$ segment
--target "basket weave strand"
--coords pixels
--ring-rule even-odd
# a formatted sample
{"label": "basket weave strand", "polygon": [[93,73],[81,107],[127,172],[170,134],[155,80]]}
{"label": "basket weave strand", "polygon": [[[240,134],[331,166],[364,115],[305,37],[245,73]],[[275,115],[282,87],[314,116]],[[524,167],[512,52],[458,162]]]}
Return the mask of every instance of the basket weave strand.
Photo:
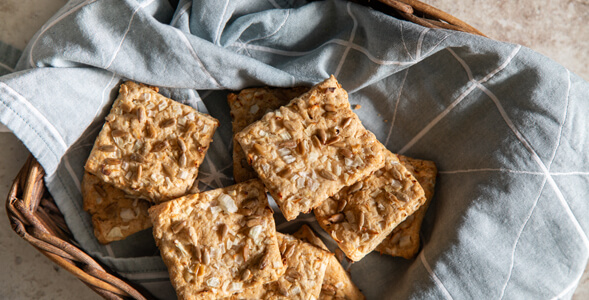
{"label": "basket weave strand", "polygon": [[65,222],[61,214],[46,191],[43,178],[44,172],[42,168],[34,158],[30,156],[13,183],[6,202],[6,210],[13,230],[22,238],[28,242],[43,254],[58,265],[74,275],[104,298],[109,299],[123,299],[127,298],[140,299],[149,299],[154,298],[144,291],[140,292],[137,288],[108,271],[93,258],[88,255],[78,247],[68,231],[63,229]]}
{"label": "basket weave strand", "polygon": [[[22,238],[55,263],[75,276],[99,295],[106,299],[156,299],[144,289],[135,286],[123,279],[117,274],[104,267],[93,258],[81,250],[73,238],[61,213],[51,197],[46,190],[44,180],[44,170],[31,155],[13,182],[6,204],[6,210],[13,230]],[[481,32],[462,21],[436,8],[416,0],[379,0],[379,2],[367,0],[351,0],[372,7],[390,15],[430,28],[442,28],[484,36]],[[173,7],[177,6],[178,0],[169,0]]]}

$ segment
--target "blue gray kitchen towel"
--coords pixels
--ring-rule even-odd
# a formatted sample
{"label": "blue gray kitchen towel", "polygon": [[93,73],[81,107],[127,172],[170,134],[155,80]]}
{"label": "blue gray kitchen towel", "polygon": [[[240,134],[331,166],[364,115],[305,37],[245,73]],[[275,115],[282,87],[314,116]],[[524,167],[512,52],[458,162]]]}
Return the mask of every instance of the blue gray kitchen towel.
{"label": "blue gray kitchen towel", "polygon": [[[560,65],[525,47],[454,31],[426,29],[350,2],[335,0],[308,3],[295,0],[219,0],[181,1],[175,9],[165,0],[72,0],[47,22],[33,38],[14,66],[18,54],[1,45],[0,70],[0,120],[22,140],[48,173],[45,180],[77,241],[85,250],[126,277],[143,285],[163,300],[175,296],[149,230],[104,247],[95,240],[89,215],[83,211],[80,187],[84,163],[122,80],[132,80],[161,87],[162,94],[215,116],[221,123],[199,175],[202,190],[231,185],[231,126],[226,99],[227,91],[256,86],[286,87],[315,84],[334,74],[349,93],[351,103],[362,105],[356,112],[364,123],[391,151],[436,162],[440,171],[436,193],[422,229],[422,249],[416,259],[410,260],[372,254],[350,267],[352,277],[369,299],[566,299],[572,296],[586,265],[589,252],[589,131],[589,84]],[[307,222],[319,229],[309,215],[294,222]],[[285,231],[295,224],[278,224]]]}

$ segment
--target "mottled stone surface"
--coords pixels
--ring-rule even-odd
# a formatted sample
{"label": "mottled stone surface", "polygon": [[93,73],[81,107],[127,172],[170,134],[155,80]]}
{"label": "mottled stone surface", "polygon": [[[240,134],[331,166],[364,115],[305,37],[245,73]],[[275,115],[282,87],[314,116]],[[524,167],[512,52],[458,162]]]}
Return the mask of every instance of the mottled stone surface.
{"label": "mottled stone surface", "polygon": [[424,2],[436,7],[464,21],[477,29],[487,36],[493,39],[520,44],[530,48],[551,58],[586,80],[589,80],[589,25],[589,0],[526,0],[518,1],[500,0],[494,1],[472,0],[425,0]]}
{"label": "mottled stone surface", "polygon": [[[0,125],[0,198],[2,202],[0,206],[0,265],[4,271],[0,273],[0,299],[29,299],[33,300],[50,299],[74,300],[81,299],[102,299],[74,276],[60,268],[12,231],[5,210],[5,200],[13,180],[28,157],[29,153],[19,140],[2,125]],[[66,4],[67,0],[0,0],[0,40],[22,50],[37,30],[61,7]]]}

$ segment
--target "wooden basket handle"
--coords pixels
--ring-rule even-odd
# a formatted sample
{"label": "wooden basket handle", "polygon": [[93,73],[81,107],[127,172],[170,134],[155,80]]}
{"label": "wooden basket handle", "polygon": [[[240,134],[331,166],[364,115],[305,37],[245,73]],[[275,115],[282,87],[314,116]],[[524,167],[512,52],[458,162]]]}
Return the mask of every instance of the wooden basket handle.
{"label": "wooden basket handle", "polygon": [[[377,0],[388,7],[385,12],[391,15],[397,14],[402,18],[408,21],[430,28],[440,28],[460,31],[482,36],[486,36],[483,33],[461,20],[447,13],[427,4],[417,0]],[[358,2],[370,6],[375,6],[374,3],[369,0],[359,0]],[[393,13],[388,13],[391,9]]]}
{"label": "wooden basket handle", "polygon": [[11,186],[6,203],[6,209],[11,226],[17,234],[58,265],[71,273],[104,298],[109,299],[156,299],[145,291],[140,291],[122,278],[115,276],[97,261],[79,248],[75,243],[70,233],[65,226],[65,221],[45,188],[43,179],[44,171],[36,160],[30,156]]}

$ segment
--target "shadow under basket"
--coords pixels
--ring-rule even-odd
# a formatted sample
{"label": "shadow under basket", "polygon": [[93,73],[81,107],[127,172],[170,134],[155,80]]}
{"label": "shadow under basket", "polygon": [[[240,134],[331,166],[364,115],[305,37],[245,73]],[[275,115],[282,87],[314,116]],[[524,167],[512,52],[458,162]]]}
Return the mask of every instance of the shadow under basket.
{"label": "shadow under basket", "polygon": [[[47,257],[58,265],[74,275],[98,294],[106,299],[156,299],[149,292],[123,278],[84,252],[73,238],[61,213],[45,186],[43,169],[34,157],[30,156],[12,184],[6,203],[6,210],[13,230],[21,237]],[[361,1],[357,0],[353,2],[368,6],[394,17],[405,20],[430,28],[441,28],[465,32],[485,36],[480,32],[462,21],[440,10],[416,0],[395,0]],[[173,6],[177,6],[177,1],[170,1]]]}

